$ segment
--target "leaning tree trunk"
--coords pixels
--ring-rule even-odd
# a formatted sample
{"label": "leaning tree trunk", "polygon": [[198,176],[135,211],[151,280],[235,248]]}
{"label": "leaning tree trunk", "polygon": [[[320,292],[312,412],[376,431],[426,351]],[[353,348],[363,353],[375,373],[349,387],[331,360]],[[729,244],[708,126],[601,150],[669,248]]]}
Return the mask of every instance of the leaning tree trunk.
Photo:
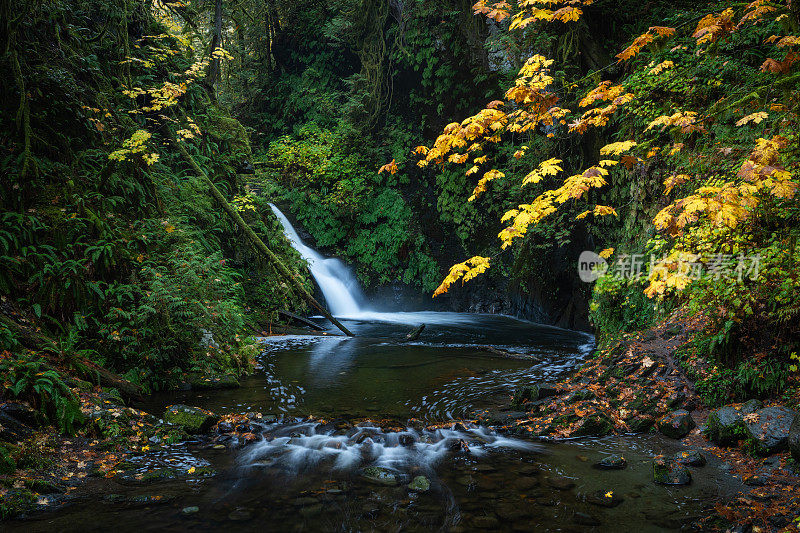
{"label": "leaning tree trunk", "polygon": [[204,171],[200,168],[181,142],[175,141],[176,146],[194,171],[205,181],[212,195],[248,238],[256,249],[277,269],[279,273],[291,283],[311,306],[319,311],[339,329],[348,336],[355,336],[334,317],[306,290],[300,282],[279,259],[265,244],[226,199]]}

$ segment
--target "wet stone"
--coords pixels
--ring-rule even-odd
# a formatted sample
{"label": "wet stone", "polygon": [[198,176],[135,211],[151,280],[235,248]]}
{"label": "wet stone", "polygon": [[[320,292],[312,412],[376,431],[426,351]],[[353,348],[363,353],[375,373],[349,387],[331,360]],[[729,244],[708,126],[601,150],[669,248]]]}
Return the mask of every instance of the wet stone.
{"label": "wet stone", "polygon": [[394,486],[398,484],[397,476],[392,471],[382,467],[372,466],[363,469],[361,473],[361,477],[372,483],[389,486]]}
{"label": "wet stone", "polygon": [[500,524],[499,520],[493,516],[476,516],[471,519],[471,523],[475,528],[482,529],[497,529]]}
{"label": "wet stone", "polygon": [[517,469],[516,472],[524,476],[532,476],[537,475],[540,471],[540,467],[533,465],[526,465]]}
{"label": "wet stone", "polygon": [[323,505],[321,503],[317,503],[317,504],[302,508],[299,510],[299,514],[305,518],[311,518],[317,516],[321,513],[323,509]]}
{"label": "wet stone", "polygon": [[655,483],[666,485],[683,485],[691,483],[692,477],[690,472],[685,466],[663,456],[657,456],[653,461],[653,479]]}
{"label": "wet stone", "polygon": [[593,465],[593,467],[598,469],[605,470],[621,470],[627,467],[627,462],[624,457],[616,455],[612,455],[605,457],[598,462]]}
{"label": "wet stone", "polygon": [[573,522],[579,525],[588,526],[598,526],[603,523],[597,518],[590,514],[582,512],[576,512],[573,517]]}
{"label": "wet stone", "polygon": [[668,413],[658,420],[657,427],[661,433],[668,437],[676,439],[680,439],[686,436],[696,425],[688,411],[684,410],[679,410]]}
{"label": "wet stone", "polygon": [[531,477],[521,477],[513,482],[513,488],[522,491],[526,491],[531,489],[539,485],[538,479]]}
{"label": "wet stone", "polygon": [[697,450],[684,450],[676,453],[674,457],[675,462],[685,465],[699,467],[706,465],[706,459],[704,455]]}
{"label": "wet stone", "polygon": [[195,506],[188,506],[183,508],[181,512],[182,512],[183,515],[190,515],[195,514],[199,512],[199,507]]}

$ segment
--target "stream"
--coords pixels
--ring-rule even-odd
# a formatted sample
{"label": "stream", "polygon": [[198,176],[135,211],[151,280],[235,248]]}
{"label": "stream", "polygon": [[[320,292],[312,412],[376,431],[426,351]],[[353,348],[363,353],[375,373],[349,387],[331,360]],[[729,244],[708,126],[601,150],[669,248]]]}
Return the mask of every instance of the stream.
{"label": "stream", "polygon": [[[539,442],[499,432],[466,420],[479,420],[481,415],[507,409],[512,391],[520,385],[557,379],[574,370],[593,350],[592,336],[503,316],[434,312],[398,312],[370,309],[354,277],[342,262],[325,258],[304,244],[284,216],[273,208],[287,231],[287,236],[306,259],[331,311],[357,336],[348,339],[335,333],[264,337],[259,369],[235,390],[179,391],[156,395],[142,408],[159,415],[167,404],[184,403],[222,413],[249,413],[258,429],[257,440],[246,446],[221,446],[202,441],[184,443],[132,459],[143,468],[167,467],[182,471],[217,472],[213,475],[187,475],[144,484],[115,479],[91,479],[84,485],[86,497],[53,513],[37,516],[10,527],[20,531],[107,531],[110,523],[116,531],[505,531],[667,531],[684,529],[707,513],[717,499],[737,492],[742,487],[712,455],[687,487],[656,486],[652,480],[652,456],[682,450],[680,442],[654,435],[618,436],[561,443]],[[628,465],[625,470],[598,470],[592,465],[609,454],[624,455]],[[427,326],[417,341],[404,342],[405,334],[422,323]],[[488,345],[519,356],[501,359],[485,349]],[[620,497],[608,508],[598,496],[610,492]]]}

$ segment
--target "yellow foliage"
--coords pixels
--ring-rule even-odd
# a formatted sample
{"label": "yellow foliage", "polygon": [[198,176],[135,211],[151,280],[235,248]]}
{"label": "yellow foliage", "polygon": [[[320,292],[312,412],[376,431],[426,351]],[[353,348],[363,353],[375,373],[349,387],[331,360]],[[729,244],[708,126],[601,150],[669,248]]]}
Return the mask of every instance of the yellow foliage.
{"label": "yellow foliage", "polygon": [[486,191],[486,187],[489,182],[495,179],[501,178],[505,176],[505,174],[495,169],[493,169],[485,173],[483,177],[479,181],[474,189],[472,194],[467,201],[471,202],[478,198],[482,193]]}
{"label": "yellow foliage", "polygon": [[392,161],[380,167],[379,171],[378,169],[378,174],[379,174],[385,171],[391,173],[389,174],[394,174],[398,171],[398,167],[394,158]]}
{"label": "yellow foliage", "polygon": [[462,283],[470,280],[486,271],[490,265],[490,258],[479,256],[474,256],[466,261],[452,266],[448,274],[437,289],[433,292],[433,297],[446,293],[453,284],[460,279],[462,279]]}
{"label": "yellow foliage", "polygon": [[600,149],[600,155],[619,155],[629,150],[634,147],[638,144],[637,142],[632,140],[617,142],[606,145]]}
{"label": "yellow foliage", "polygon": [[665,190],[665,194],[669,194],[673,189],[673,188],[686,182],[690,180],[691,176],[684,174],[679,174],[677,175],[673,175],[667,178],[664,182]]}
{"label": "yellow foliage", "polygon": [[753,113],[742,118],[736,122],[736,126],[740,127],[751,122],[758,124],[762,121],[769,116],[767,112],[759,112]]}

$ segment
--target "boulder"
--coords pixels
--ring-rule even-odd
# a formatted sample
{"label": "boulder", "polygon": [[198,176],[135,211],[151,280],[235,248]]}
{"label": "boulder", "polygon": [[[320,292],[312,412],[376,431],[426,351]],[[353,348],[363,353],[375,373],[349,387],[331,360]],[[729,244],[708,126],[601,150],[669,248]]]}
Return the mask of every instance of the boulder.
{"label": "boulder", "polygon": [[655,423],[655,419],[653,416],[646,414],[640,414],[635,416],[627,422],[629,430],[634,433],[645,433],[650,431]]}
{"label": "boulder", "polygon": [[762,455],[769,455],[787,449],[790,428],[797,417],[797,413],[783,406],[770,406],[746,415],[742,418],[747,436],[753,444],[753,452]]}
{"label": "boulder", "polygon": [[685,465],[699,467],[706,465],[706,459],[703,454],[696,450],[684,450],[676,453],[674,457],[675,462]]}
{"label": "boulder", "polygon": [[754,412],[762,407],[761,401],[751,400],[742,404],[734,404],[722,407],[711,412],[708,417],[706,424],[705,433],[710,440],[722,446],[733,444],[745,436],[745,430],[743,420],[744,416]]}
{"label": "boulder", "polygon": [[416,476],[408,486],[411,491],[418,492],[425,492],[429,490],[431,485],[430,481],[424,476]]}
{"label": "boulder", "polygon": [[539,384],[537,385],[527,385],[519,388],[513,393],[512,400],[512,406],[520,406],[528,402],[539,400],[558,395],[560,391],[547,384]]}
{"label": "boulder", "polygon": [[788,441],[788,445],[794,460],[800,463],[800,416],[797,416],[789,430]]}
{"label": "boulder", "polygon": [[187,432],[191,434],[203,433],[209,429],[219,420],[218,416],[211,412],[200,408],[180,404],[176,404],[168,407],[163,417],[166,422],[179,426]]}
{"label": "boulder", "polygon": [[394,486],[398,484],[398,479],[394,472],[388,469],[376,466],[365,467],[361,472],[361,477],[372,483],[381,485]]}
{"label": "boulder", "polygon": [[657,425],[660,432],[666,436],[671,438],[678,439],[685,437],[696,425],[688,411],[684,410],[679,410],[668,413],[658,420]]}
{"label": "boulder", "polygon": [[593,465],[594,468],[605,470],[621,470],[627,467],[627,463],[624,457],[616,455],[612,455],[606,457],[602,459],[598,462]]}
{"label": "boulder", "polygon": [[0,411],[4,415],[12,418],[32,428],[38,428],[45,424],[46,420],[40,412],[23,403],[15,402],[7,402],[0,405]]}
{"label": "boulder", "polygon": [[653,461],[653,479],[655,483],[666,485],[682,485],[689,484],[692,479],[691,473],[685,466],[663,456],[656,456]]}

